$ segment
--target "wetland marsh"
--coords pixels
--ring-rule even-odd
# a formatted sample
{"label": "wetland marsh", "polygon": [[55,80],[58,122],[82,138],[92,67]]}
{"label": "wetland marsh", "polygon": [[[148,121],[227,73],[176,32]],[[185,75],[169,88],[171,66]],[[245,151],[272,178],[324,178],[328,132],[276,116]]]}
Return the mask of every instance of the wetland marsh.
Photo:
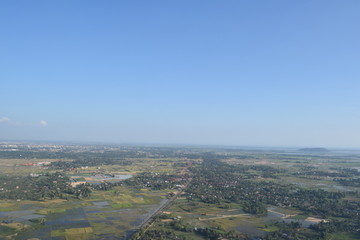
{"label": "wetland marsh", "polygon": [[[276,239],[282,234],[321,238],[323,231],[330,227],[337,230],[330,232],[330,236],[345,236],[349,239],[355,239],[360,233],[356,230],[360,203],[359,188],[356,182],[360,175],[357,167],[360,162],[360,155],[344,155],[332,153],[307,155],[290,151],[286,153],[267,150],[255,150],[178,148],[89,146],[81,147],[74,152],[67,150],[65,145],[60,152],[56,147],[57,158],[49,158],[50,150],[41,150],[34,147],[34,151],[27,153],[19,147],[19,152],[2,150],[0,154],[0,164],[3,181],[0,185],[0,239],[55,239],[59,240],[72,239],[156,239],[165,234],[167,239],[178,237],[188,239],[226,238],[231,239],[250,239],[256,237],[264,239]],[[31,191],[37,192],[36,200],[32,199]]]}

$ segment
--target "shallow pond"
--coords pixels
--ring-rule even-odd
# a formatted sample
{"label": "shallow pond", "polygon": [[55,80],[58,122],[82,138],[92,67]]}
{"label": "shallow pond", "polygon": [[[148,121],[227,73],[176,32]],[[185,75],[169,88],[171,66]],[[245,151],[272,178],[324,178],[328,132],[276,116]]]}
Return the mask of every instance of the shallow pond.
{"label": "shallow pond", "polygon": [[0,212],[0,218],[3,218],[7,220],[8,221],[19,222],[23,222],[32,219],[37,218],[41,218],[46,216],[38,214],[35,213],[37,209],[33,209],[31,210],[26,210],[14,211]]}
{"label": "shallow pond", "polygon": [[64,240],[66,236],[52,236],[52,232],[58,230],[63,231],[64,229],[77,228],[84,228],[91,227],[96,235],[95,239],[122,239],[127,238],[136,232],[136,229],[145,221],[146,221],[168,201],[167,199],[161,199],[158,204],[148,205],[139,205],[133,208],[115,209],[111,209],[108,201],[104,201],[92,202],[93,206],[89,206],[77,208],[69,209],[61,213],[54,213],[46,216],[34,214],[36,210],[28,210],[8,212],[0,212],[0,216],[4,217],[8,216],[12,216],[13,220],[20,221],[17,219],[22,219],[24,221],[35,218],[46,217],[46,221],[42,227],[40,224],[40,228],[34,229],[23,234],[23,236],[19,236],[18,239],[31,238]]}

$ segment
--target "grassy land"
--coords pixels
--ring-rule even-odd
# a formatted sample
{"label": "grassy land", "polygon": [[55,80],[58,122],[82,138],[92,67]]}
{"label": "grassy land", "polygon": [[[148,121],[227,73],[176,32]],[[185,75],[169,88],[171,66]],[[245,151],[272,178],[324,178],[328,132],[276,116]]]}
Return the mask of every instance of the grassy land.
{"label": "grassy land", "polygon": [[86,227],[88,228],[72,228],[59,230],[55,230],[51,232],[51,237],[65,237],[66,240],[83,240],[88,238],[89,236],[89,234],[93,233],[93,229],[90,227]]}
{"label": "grassy land", "polygon": [[17,229],[9,226],[1,225],[0,226],[0,236],[4,237],[10,235],[15,234],[17,231]]}
{"label": "grassy land", "polygon": [[328,238],[330,240],[351,240],[358,239],[358,236],[354,234],[348,233],[335,233],[328,236]]}
{"label": "grassy land", "polygon": [[47,165],[41,166],[25,166],[22,164],[27,164],[32,163],[36,164],[40,162],[50,162],[57,161],[57,159],[0,159],[0,166],[1,174],[15,176],[19,176],[28,175],[32,173],[53,172],[55,171],[49,171],[46,166]]}
{"label": "grassy land", "polygon": [[[50,234],[53,237],[59,237],[70,240],[81,239],[101,239],[104,235],[116,238],[121,238],[126,230],[133,229],[138,223],[136,218],[149,212],[149,206],[158,204],[166,196],[169,191],[151,191],[147,189],[134,189],[118,186],[108,191],[93,191],[90,197],[85,199],[34,201],[8,201],[0,200],[0,212],[36,209],[35,214],[44,215],[47,221],[55,219],[77,209],[92,209],[78,218],[88,223],[89,227],[73,227],[69,226],[65,228],[53,229]],[[194,233],[175,230],[169,227],[169,222],[180,221],[193,227],[202,228],[219,228],[229,231],[244,232],[255,235],[276,231],[278,228],[265,218],[243,213],[241,205],[236,203],[216,204],[208,204],[201,202],[189,202],[185,199],[178,198],[167,211],[165,221],[156,221],[151,228],[171,229],[179,236],[183,236],[189,239],[199,240],[204,238]],[[277,178],[265,178],[254,179],[254,181],[261,181],[265,180],[283,183],[290,183],[299,185],[305,188],[313,189],[326,188],[335,191],[339,190],[331,187],[335,182],[328,178],[313,177],[314,179],[296,176],[292,175],[304,166],[314,166],[319,170],[328,171],[332,168],[341,167],[358,167],[359,163],[352,160],[319,158],[304,156],[283,156],[275,154],[261,153],[245,153],[244,156],[250,156],[242,159],[230,158],[225,161],[231,164],[254,165],[264,165],[279,169],[287,169],[286,173],[276,174]],[[162,158],[136,158],[126,159],[132,161],[132,165],[102,165],[91,167],[79,168],[71,172],[67,172],[67,176],[76,176],[79,181],[96,173],[128,174],[133,175],[144,172],[151,172],[177,174],[182,170],[186,160],[179,158]],[[41,166],[23,166],[23,164],[32,163],[57,161],[57,159],[0,159],[0,170],[3,174],[14,175],[26,175],[33,173],[48,172],[49,170]],[[15,222],[0,225],[0,238],[31,228],[41,228],[41,224],[26,225]],[[298,210],[282,208],[274,208],[273,210],[280,214],[291,215],[295,219],[303,220],[309,216],[304,215]],[[352,235],[341,233],[331,234],[329,239],[356,239]],[[252,169],[248,172],[256,175],[261,173]],[[96,203],[104,203],[100,206]]]}

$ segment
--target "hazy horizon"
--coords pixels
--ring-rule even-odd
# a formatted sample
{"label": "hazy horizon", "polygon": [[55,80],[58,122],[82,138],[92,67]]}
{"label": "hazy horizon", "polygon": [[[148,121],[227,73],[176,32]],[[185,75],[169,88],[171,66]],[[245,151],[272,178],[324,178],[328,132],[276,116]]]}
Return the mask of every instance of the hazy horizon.
{"label": "hazy horizon", "polygon": [[249,146],[360,148],[360,66],[359,1],[266,1],[183,1],[179,2],[159,1],[103,1],[4,1],[0,3],[0,24],[2,31],[0,41],[0,82],[0,139],[11,139],[17,141],[42,141],[210,145]]}
{"label": "hazy horizon", "polygon": [[328,149],[334,151],[340,150],[359,151],[360,148],[356,147],[349,147],[327,146],[320,146],[298,145],[241,145],[219,144],[203,144],[181,143],[166,143],[132,142],[116,142],[94,141],[84,141],[49,140],[41,140],[19,139],[0,139],[0,143],[21,144],[30,144],[39,145],[43,144],[66,145],[87,145],[92,146],[100,145],[119,146],[152,147],[178,147],[201,148],[217,148],[221,149],[232,148],[241,150],[262,149],[276,150],[274,149],[282,150],[297,150],[307,148],[311,149],[314,148],[321,148]]}

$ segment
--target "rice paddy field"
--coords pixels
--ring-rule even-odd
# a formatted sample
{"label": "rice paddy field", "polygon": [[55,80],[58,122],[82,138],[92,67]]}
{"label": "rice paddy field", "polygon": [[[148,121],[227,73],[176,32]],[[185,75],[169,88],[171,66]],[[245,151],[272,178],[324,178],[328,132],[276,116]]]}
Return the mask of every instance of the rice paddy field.
{"label": "rice paddy field", "polygon": [[[104,192],[104,191],[94,193],[90,198],[84,200],[72,201],[61,200],[37,201],[0,201],[1,208],[0,217],[5,223],[1,224],[2,230],[0,236],[18,239],[38,238],[43,239],[113,239],[113,237],[122,238],[126,236],[126,232],[135,228],[141,223],[142,219],[152,212],[165,198],[167,192],[161,191],[150,191],[146,189],[136,191],[132,191],[119,187],[119,188]],[[121,192],[118,196],[114,194],[114,191]],[[44,218],[44,222],[40,221]]]}
{"label": "rice paddy field", "polygon": [[[342,185],[322,172],[331,173],[341,171],[341,169],[360,169],[360,156],[354,153],[330,154],[302,154],[287,152],[257,151],[231,151],[231,154],[224,150],[215,149],[188,150],[166,149],[166,154],[157,149],[142,157],[137,157],[147,151],[142,150],[133,157],[125,158],[131,164],[108,164],[84,165],[73,168],[55,169],[50,167],[52,163],[63,162],[69,163],[76,162],[76,158],[27,158],[23,156],[19,158],[0,157],[0,171],[2,175],[15,177],[57,172],[62,171],[72,182],[98,184],[112,180],[118,183],[108,190],[93,189],[89,197],[61,199],[44,199],[40,201],[34,201],[18,199],[0,199],[0,239],[52,239],[56,240],[101,239],[130,239],[139,228],[146,231],[157,230],[171,231],[182,238],[198,240],[207,238],[192,231],[184,231],[173,226],[180,225],[189,226],[193,229],[214,229],[219,232],[231,232],[252,237],[258,236],[263,237],[280,229],[275,222],[296,222],[306,229],[311,225],[330,220],[303,212],[295,208],[266,205],[267,213],[262,215],[251,214],[243,210],[244,206],[239,202],[211,204],[197,200],[188,200],[181,187],[191,183],[178,184],[170,188],[152,188],[148,182],[138,186],[125,186],[120,183],[126,178],[132,178],[147,172],[155,177],[173,175],[172,182],[190,173],[189,168],[198,168],[202,163],[202,154],[210,151],[222,157],[221,162],[234,166],[251,166],[245,173],[253,177],[251,181],[258,182],[266,181],[276,184],[288,184],[311,190],[322,189],[326,191],[346,193],[360,191],[359,187]],[[358,239],[353,233],[337,232],[329,235],[334,239]],[[262,176],[262,170],[253,166],[268,166],[279,171],[270,176]],[[148,224],[143,225],[159,208],[169,201],[169,196],[174,196],[171,203],[164,209]],[[344,197],[350,201],[360,201],[359,195],[354,194]],[[188,157],[183,156],[191,156],[191,165]],[[313,174],[314,170],[321,174]]]}
{"label": "rice paddy field", "polygon": [[[80,199],[45,199],[41,201],[19,200],[0,200],[0,239],[115,239],[125,239],[129,236],[141,225],[143,220],[153,213],[167,198],[169,190],[152,190],[145,188],[130,188],[119,185],[105,191],[99,191],[93,190],[89,197]],[[173,173],[177,173],[182,169],[181,165],[185,161],[178,158],[148,158],[131,158],[132,164],[128,165],[106,164],[100,164],[96,166],[85,166],[74,169],[67,169],[66,176],[75,181],[93,180],[97,184],[95,175],[99,174],[104,176],[112,175],[128,178],[142,172]],[[0,173],[7,176],[24,176],[55,172],[60,170],[50,168],[49,164],[60,161],[65,162],[71,162],[75,159],[27,158],[21,155],[21,158],[0,158]],[[99,179],[98,184],[105,180]]]}

